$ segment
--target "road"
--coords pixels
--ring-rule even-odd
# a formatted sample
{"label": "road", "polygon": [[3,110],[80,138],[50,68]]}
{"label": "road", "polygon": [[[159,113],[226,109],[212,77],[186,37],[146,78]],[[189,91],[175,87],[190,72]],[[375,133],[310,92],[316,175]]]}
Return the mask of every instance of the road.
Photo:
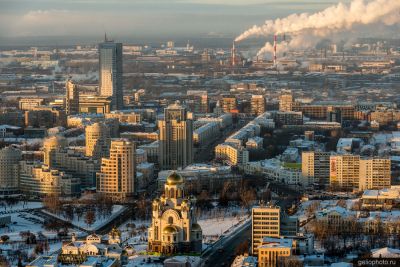
{"label": "road", "polygon": [[[248,239],[251,239],[251,225],[252,224],[248,223],[236,233],[231,236],[225,238],[221,244],[216,244],[203,258],[205,267],[227,266],[231,266],[231,264],[235,258],[235,251],[238,245]],[[218,251],[222,244],[222,248],[223,246],[223,251]]]}
{"label": "road", "polygon": [[202,148],[198,148],[196,149],[196,153],[194,156],[194,162],[197,163],[202,163],[211,161],[214,157],[214,150],[217,145],[223,143],[227,137],[234,133],[235,132],[240,128],[238,125],[234,125],[230,127],[221,132],[220,136],[204,147]]}

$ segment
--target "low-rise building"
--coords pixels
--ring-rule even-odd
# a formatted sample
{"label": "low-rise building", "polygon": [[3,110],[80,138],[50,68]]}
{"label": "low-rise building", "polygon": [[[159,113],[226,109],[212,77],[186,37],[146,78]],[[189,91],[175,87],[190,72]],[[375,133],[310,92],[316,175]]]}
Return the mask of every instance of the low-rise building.
{"label": "low-rise building", "polygon": [[55,194],[65,196],[75,196],[80,194],[81,186],[80,179],[73,176],[60,171],[56,169],[52,169],[44,165],[34,163],[25,161],[20,161],[20,177],[19,188],[24,194],[41,196]]}
{"label": "low-rise building", "polygon": [[294,248],[294,243],[292,239],[282,238],[278,238],[264,237],[261,244],[258,248],[258,266],[261,267],[279,266],[279,263],[283,257],[288,257],[292,256]]}

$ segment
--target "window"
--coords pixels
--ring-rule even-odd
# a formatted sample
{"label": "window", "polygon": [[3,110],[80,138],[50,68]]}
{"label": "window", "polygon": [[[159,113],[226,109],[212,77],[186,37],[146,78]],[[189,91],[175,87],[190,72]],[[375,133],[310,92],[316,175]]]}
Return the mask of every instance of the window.
{"label": "window", "polygon": [[171,224],[173,224],[173,218],[171,215],[168,219],[168,223]]}

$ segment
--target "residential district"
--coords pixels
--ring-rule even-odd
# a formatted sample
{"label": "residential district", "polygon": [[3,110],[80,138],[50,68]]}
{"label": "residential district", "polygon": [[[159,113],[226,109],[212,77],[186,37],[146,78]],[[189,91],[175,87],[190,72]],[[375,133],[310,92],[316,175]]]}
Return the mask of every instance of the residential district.
{"label": "residential district", "polygon": [[286,53],[272,60],[245,58],[250,46],[226,42],[219,47],[181,43],[123,44],[106,37],[98,45],[54,46],[0,48],[0,265],[36,267],[77,266],[83,267],[150,266],[180,267],[215,266],[253,267],[276,266],[353,266],[357,260],[368,258],[400,258],[400,252],[400,46],[400,39],[359,39],[352,45],[329,42],[318,48]]}

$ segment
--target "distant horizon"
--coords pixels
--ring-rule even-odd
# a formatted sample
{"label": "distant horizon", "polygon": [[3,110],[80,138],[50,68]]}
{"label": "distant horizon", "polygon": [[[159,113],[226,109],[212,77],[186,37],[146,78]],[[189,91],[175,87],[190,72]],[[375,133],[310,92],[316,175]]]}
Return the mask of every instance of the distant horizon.
{"label": "distant horizon", "polygon": [[318,11],[339,2],[349,2],[349,0],[280,0],[180,0],[137,0],[133,1],[121,0],[72,0],[68,1],[56,0],[0,0],[0,40],[10,40],[14,38],[28,38],[38,36],[58,37],[67,36],[75,36],[84,38],[94,36],[103,36],[105,31],[111,36],[144,36],[154,38],[161,36],[194,36],[211,34],[218,35],[225,35],[235,37],[252,25],[262,23],[267,19],[273,19],[289,15],[293,13],[312,12]]}

